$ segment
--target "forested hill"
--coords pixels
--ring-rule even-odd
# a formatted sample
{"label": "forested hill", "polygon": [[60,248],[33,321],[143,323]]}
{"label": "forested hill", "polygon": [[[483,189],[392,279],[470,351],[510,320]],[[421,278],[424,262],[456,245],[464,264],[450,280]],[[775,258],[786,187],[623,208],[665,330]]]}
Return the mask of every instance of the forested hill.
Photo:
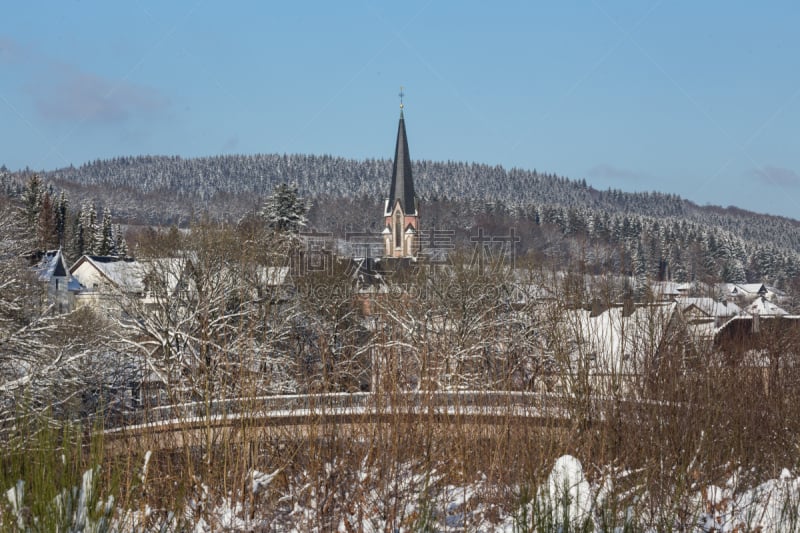
{"label": "forested hill", "polygon": [[[697,205],[678,196],[654,192],[636,193],[594,189],[585,182],[536,171],[460,162],[416,161],[413,165],[414,180],[427,224],[466,228],[481,216],[490,215],[514,222],[530,222],[538,227],[556,227],[567,236],[582,234],[611,244],[624,243],[631,256],[641,247],[651,256],[649,271],[655,273],[670,255],[698,247],[720,264],[733,260],[734,277],[782,277],[796,277],[800,246],[800,221],[782,217],[758,214],[739,209]],[[293,183],[315,208],[310,215],[316,229],[340,232],[345,228],[360,230],[380,230],[380,216],[375,215],[388,191],[393,161],[376,159],[354,160],[330,156],[260,154],[256,155],[232,155],[186,159],[175,156],[149,156],[121,157],[42,173],[47,180],[68,192],[73,202],[92,198],[111,207],[116,219],[146,223],[184,223],[204,212],[215,218],[237,219],[257,208],[277,183]]]}
{"label": "forested hill", "polygon": [[[373,159],[360,161],[329,156],[259,154],[255,155],[235,155],[187,159],[164,156],[121,157],[48,172],[46,176],[54,180],[90,185],[124,187],[146,193],[166,194],[182,198],[205,200],[220,193],[267,196],[276,184],[286,182],[296,185],[302,194],[311,198],[323,196],[381,198],[387,194],[393,161]],[[413,174],[418,195],[424,200],[460,200],[499,203],[512,208],[531,205],[593,206],[655,216],[694,216],[706,211],[677,196],[657,193],[624,193],[618,190],[598,191],[581,182],[550,174],[471,163],[452,162],[416,161],[413,165]]]}
{"label": "forested hill", "polygon": [[[108,193],[155,196],[176,201],[173,213],[194,213],[217,197],[243,196],[251,200],[267,196],[276,184],[287,182],[297,186],[301,194],[313,200],[321,197],[382,199],[387,193],[392,167],[392,160],[369,159],[360,161],[329,156],[260,154],[256,155],[233,155],[187,159],[175,156],[151,156],[121,157],[43,173],[58,185],[76,184],[87,186],[102,198]],[[459,162],[416,161],[412,167],[417,192],[423,202],[441,200],[471,203],[478,211],[486,207],[516,213],[527,211],[531,206],[556,206],[605,210],[656,217],[673,217],[696,221],[730,230],[744,237],[770,241],[800,251],[800,222],[782,217],[758,214],[734,208],[701,207],[676,195],[653,192],[629,193],[618,190],[597,190],[580,181],[528,170]],[[138,208],[113,202],[119,215]]]}

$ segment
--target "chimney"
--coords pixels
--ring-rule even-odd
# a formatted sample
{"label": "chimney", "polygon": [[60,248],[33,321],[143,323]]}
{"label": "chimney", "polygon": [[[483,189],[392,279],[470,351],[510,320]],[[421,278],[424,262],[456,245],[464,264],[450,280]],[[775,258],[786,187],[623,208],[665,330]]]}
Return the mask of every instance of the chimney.
{"label": "chimney", "polygon": [[635,305],[633,299],[626,297],[623,302],[623,307],[622,316],[627,317],[631,316],[635,310]]}

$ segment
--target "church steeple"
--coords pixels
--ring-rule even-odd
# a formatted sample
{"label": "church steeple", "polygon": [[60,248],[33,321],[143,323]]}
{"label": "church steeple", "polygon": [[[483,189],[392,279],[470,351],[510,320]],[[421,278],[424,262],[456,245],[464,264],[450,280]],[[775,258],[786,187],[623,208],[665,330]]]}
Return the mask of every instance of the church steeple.
{"label": "church steeple", "polygon": [[399,201],[405,215],[416,215],[416,203],[411,164],[402,106],[401,108],[392,175],[388,202],[387,207],[388,214],[393,210],[397,201]]}
{"label": "church steeple", "polygon": [[418,206],[413,183],[412,170],[405,125],[403,109],[403,91],[401,86],[400,99],[400,115],[389,195],[386,201],[384,210],[385,228],[384,233],[385,255],[392,257],[415,257],[419,250],[419,239],[417,233],[419,229],[419,217]]}

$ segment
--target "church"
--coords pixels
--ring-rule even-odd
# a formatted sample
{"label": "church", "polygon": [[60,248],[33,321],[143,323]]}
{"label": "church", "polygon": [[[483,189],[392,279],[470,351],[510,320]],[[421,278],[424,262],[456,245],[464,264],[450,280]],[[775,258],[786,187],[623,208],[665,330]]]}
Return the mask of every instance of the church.
{"label": "church", "polygon": [[384,258],[416,258],[420,251],[420,221],[419,206],[414,187],[411,162],[405,125],[401,92],[400,114],[389,194],[385,201],[384,208],[384,228],[383,232]]}

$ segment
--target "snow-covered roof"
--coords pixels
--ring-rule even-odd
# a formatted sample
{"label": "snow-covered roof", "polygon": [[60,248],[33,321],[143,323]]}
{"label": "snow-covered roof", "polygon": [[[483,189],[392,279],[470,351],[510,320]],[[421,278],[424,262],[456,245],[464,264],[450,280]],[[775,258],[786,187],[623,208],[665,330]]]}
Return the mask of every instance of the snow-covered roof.
{"label": "snow-covered roof", "polygon": [[678,300],[680,305],[681,311],[685,312],[693,306],[697,308],[709,317],[727,317],[739,314],[742,310],[739,306],[731,302],[720,301],[707,297],[685,297]]}
{"label": "snow-covered roof", "polygon": [[744,311],[752,315],[767,316],[787,316],[789,313],[763,297],[757,299],[751,304],[745,307]]}
{"label": "snow-covered roof", "polygon": [[68,273],[61,250],[59,249],[45,252],[38,264],[33,267],[39,281],[46,282],[55,277],[68,277]]}
{"label": "snow-covered roof", "polygon": [[265,285],[272,286],[276,286],[285,284],[290,270],[290,266],[268,266],[259,271],[259,281]]}
{"label": "snow-covered roof", "polygon": [[667,281],[663,281],[659,282],[651,282],[649,285],[651,291],[655,294],[659,294],[667,296],[673,296],[687,293],[692,287],[692,283]]}
{"label": "snow-covered roof", "polygon": [[137,261],[131,261],[123,260],[104,262],[106,261],[97,261],[90,258],[96,268],[100,271],[114,283],[118,287],[125,290],[140,291],[144,289],[144,283],[145,269],[143,265]]}
{"label": "snow-covered roof", "polygon": [[143,292],[145,288],[145,280],[149,273],[155,273],[165,278],[169,287],[176,286],[187,260],[178,258],[165,258],[142,262],[134,260],[114,257],[94,256],[84,255],[70,269],[73,274],[82,284],[88,288],[88,283],[75,274],[79,272],[79,267],[85,263],[90,265],[117,288],[127,292]]}
{"label": "snow-covered roof", "polygon": [[752,294],[757,294],[760,292],[766,292],[766,287],[761,283],[749,283],[745,284],[735,284],[741,291]]}
{"label": "snow-covered roof", "polygon": [[753,296],[757,295],[761,292],[766,292],[767,290],[763,283],[719,283],[717,286],[722,294],[734,296]]}
{"label": "snow-covered roof", "polygon": [[627,313],[623,307],[614,307],[592,317],[590,311],[581,309],[568,311],[562,325],[568,329],[567,333],[573,336],[577,343],[577,356],[588,356],[595,359],[596,369],[601,372],[635,372],[644,359],[655,356],[666,334],[669,322],[676,308],[676,303],[663,303],[637,307]]}

